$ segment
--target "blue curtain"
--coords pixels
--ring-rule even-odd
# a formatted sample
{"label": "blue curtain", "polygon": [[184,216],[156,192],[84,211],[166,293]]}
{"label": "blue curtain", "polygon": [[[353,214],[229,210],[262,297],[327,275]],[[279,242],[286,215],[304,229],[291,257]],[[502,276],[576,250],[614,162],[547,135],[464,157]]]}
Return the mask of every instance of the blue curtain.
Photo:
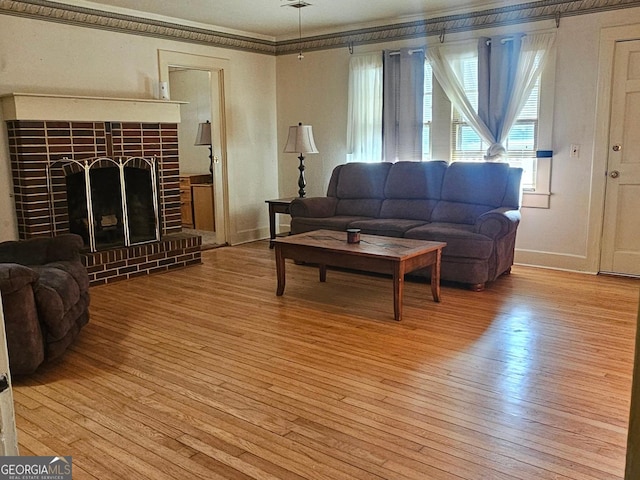
{"label": "blue curtain", "polygon": [[423,108],[424,90],[424,49],[402,49],[398,51],[384,51],[383,96],[383,153],[384,161],[394,162],[400,160],[422,161]]}
{"label": "blue curtain", "polygon": [[493,143],[487,152],[487,160],[502,154],[506,151],[501,142],[505,139],[511,126],[510,122],[505,122],[515,85],[521,46],[521,35],[509,35],[511,36],[480,37],[478,47],[478,115],[491,133]]}

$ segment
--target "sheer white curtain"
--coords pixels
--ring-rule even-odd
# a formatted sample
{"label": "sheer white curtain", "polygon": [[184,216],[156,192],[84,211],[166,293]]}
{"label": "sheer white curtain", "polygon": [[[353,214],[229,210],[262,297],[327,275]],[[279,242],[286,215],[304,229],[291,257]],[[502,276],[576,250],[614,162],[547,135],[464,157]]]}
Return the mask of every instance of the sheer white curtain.
{"label": "sheer white curtain", "polygon": [[351,56],[349,68],[347,144],[347,162],[380,162],[382,158],[382,117],[383,95],[383,61],[381,52]]}
{"label": "sheer white curtain", "polygon": [[427,59],[431,65],[434,74],[438,82],[445,92],[448,98],[461,113],[474,130],[484,140],[490,142],[491,133],[477,114],[476,108],[467,96],[464,85],[464,72],[463,65],[465,59],[477,56],[477,43],[473,42],[435,46],[429,46],[426,52]]}
{"label": "sheer white curtain", "polygon": [[[504,102],[501,107],[499,103],[483,106],[495,117],[491,120],[499,126],[493,131],[485,120],[478,113],[466,95],[462,67],[462,60],[470,55],[478,55],[478,45],[469,43],[454,45],[433,46],[427,50],[427,57],[431,64],[436,78],[451,101],[481,138],[491,145],[484,158],[488,160],[495,160],[507,154],[504,143],[517,117],[528,98],[535,83],[543,68],[556,36],[551,34],[539,34],[517,35],[520,45],[515,53],[512,49],[505,50],[506,54],[514,57],[513,63],[492,61],[483,67],[479,67],[479,77],[486,75],[498,77],[506,73],[495,70],[500,62],[506,68],[512,68],[516,65],[514,75],[507,81],[502,83],[506,87],[495,90],[501,93],[499,102]],[[495,39],[484,39],[481,41],[503,45],[504,38],[500,37]],[[483,100],[490,100],[488,92],[478,91]],[[500,56],[502,48],[490,53]],[[483,58],[490,58],[489,54]]]}
{"label": "sheer white curtain", "polygon": [[[521,46],[519,59],[511,97],[504,118],[504,125],[508,125],[510,129],[526,103],[537,80],[544,68],[546,64],[555,41],[555,33],[544,34],[528,35],[521,39]],[[508,136],[509,130],[503,131],[502,136],[498,139],[499,143],[503,144]]]}

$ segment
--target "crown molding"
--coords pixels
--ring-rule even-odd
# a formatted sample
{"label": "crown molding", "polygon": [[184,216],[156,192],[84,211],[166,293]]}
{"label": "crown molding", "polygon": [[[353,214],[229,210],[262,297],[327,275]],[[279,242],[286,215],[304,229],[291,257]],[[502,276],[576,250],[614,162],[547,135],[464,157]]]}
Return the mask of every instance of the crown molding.
{"label": "crown molding", "polygon": [[276,51],[276,42],[212,30],[181,25],[173,23],[76,6],[66,5],[45,0],[0,0],[0,14],[11,15],[78,26],[160,38],[207,45],[274,55]]}
{"label": "crown molding", "polygon": [[329,49],[415,38],[421,38],[459,32],[532,22],[620,9],[638,7],[638,0],[542,0],[511,6],[383,26],[353,30],[278,42],[183,25],[93,9],[62,4],[45,0],[0,0],[0,14],[18,16],[79,26],[186,42],[272,55],[286,55],[303,51]]}
{"label": "crown molding", "polygon": [[430,19],[336,33],[302,38],[302,42],[296,39],[278,42],[276,48],[276,55],[297,53],[301,50],[305,51],[337,48],[407,39],[421,38],[488,28],[550,20],[558,21],[563,17],[580,15],[640,6],[638,0],[542,0],[523,4],[441,17]]}

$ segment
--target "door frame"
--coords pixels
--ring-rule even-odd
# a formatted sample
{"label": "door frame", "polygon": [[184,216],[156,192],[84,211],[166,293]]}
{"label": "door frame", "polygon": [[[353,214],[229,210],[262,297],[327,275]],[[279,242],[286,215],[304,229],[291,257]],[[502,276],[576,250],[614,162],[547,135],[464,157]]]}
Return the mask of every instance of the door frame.
{"label": "door frame", "polygon": [[6,338],[5,325],[2,300],[0,293],[0,374],[5,376],[8,383],[8,388],[0,393],[0,456],[19,456],[19,450],[14,405],[9,362]]}
{"label": "door frame", "polygon": [[[217,128],[220,140],[220,146],[213,145],[213,156],[219,158],[220,168],[220,175],[214,175],[214,203],[216,223],[216,241],[220,244],[228,244],[229,234],[229,201],[226,124],[226,106],[225,80],[228,76],[230,61],[226,59],[160,49],[158,51],[159,81],[169,83],[169,72],[171,67],[205,71],[210,72],[211,82],[211,119],[220,118],[220,123],[213,128]],[[214,111],[215,105],[219,105],[219,111]],[[217,86],[215,89],[213,83],[217,78]],[[221,228],[218,223],[218,219],[221,219]],[[213,98],[217,92],[217,101]],[[216,162],[214,162],[214,172],[216,169]]]}
{"label": "door frame", "polygon": [[590,209],[592,213],[590,217],[588,250],[589,250],[588,258],[592,258],[593,271],[601,272],[601,259],[605,220],[604,216],[605,208],[607,174],[609,151],[609,138],[611,122],[611,100],[613,84],[613,73],[616,43],[640,39],[638,31],[638,24],[631,25],[607,27],[601,29],[600,36],[599,61],[597,87],[596,122],[593,149],[594,154],[593,161]]}

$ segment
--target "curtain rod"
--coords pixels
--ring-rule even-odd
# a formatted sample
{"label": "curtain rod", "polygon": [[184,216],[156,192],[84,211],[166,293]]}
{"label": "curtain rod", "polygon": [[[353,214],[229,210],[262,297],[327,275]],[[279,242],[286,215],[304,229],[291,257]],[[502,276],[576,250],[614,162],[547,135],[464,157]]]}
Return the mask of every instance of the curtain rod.
{"label": "curtain rod", "polygon": [[[418,53],[418,52],[422,53],[426,52],[424,48],[415,48],[417,49],[413,49],[409,50],[409,54]],[[392,56],[399,55],[400,55],[401,52],[399,51],[393,51],[388,54]]]}
{"label": "curtain rod", "polygon": [[[514,37],[508,37],[500,40],[500,43],[503,44],[514,40]],[[491,45],[492,41],[490,39],[486,41],[486,46]],[[521,37],[521,38],[526,36],[526,34],[522,34]]]}

